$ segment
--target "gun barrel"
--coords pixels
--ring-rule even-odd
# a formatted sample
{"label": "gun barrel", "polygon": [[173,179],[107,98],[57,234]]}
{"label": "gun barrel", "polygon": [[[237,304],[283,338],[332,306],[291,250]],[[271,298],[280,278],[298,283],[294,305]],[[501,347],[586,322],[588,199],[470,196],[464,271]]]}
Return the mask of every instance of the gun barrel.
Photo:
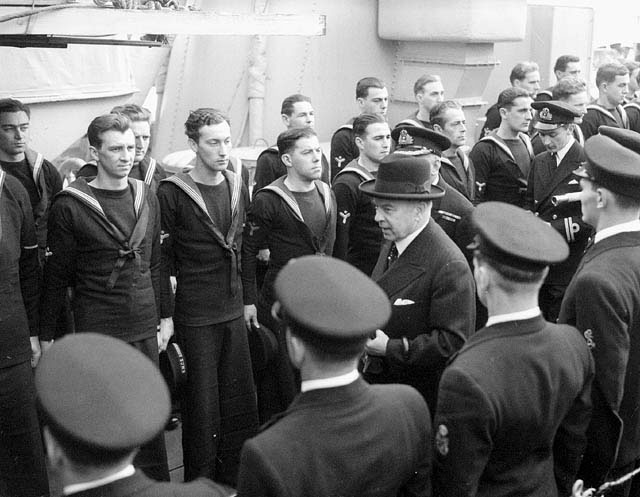
{"label": "gun barrel", "polygon": [[576,202],[580,201],[581,196],[581,192],[573,192],[570,193],[554,196],[551,199],[551,203],[555,206],[566,203],[572,202]]}

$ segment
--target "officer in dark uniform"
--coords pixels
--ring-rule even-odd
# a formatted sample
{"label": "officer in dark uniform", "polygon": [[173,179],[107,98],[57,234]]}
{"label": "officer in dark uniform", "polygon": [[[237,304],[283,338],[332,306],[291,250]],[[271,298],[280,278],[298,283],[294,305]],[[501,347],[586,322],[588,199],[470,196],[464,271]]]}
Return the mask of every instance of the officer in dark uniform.
{"label": "officer in dark uniform", "polygon": [[594,370],[593,359],[580,333],[573,327],[548,323],[543,318],[537,305],[537,294],[546,274],[548,265],[560,262],[568,256],[568,247],[556,231],[524,210],[504,203],[488,202],[477,207],[472,217],[478,231],[474,255],[474,273],[478,295],[490,312],[486,326],[471,336],[445,370],[440,383],[434,427],[436,455],[434,493],[443,497],[515,495],[547,497],[570,494],[580,462],[590,415],[590,393]]}
{"label": "officer in dark uniform", "polygon": [[[392,495],[431,496],[430,473],[430,414],[420,394],[406,385],[369,385],[359,376],[356,366],[368,337],[387,322],[392,309],[386,294],[363,273],[343,261],[326,257],[306,256],[293,260],[282,269],[275,282],[276,312],[283,320],[289,357],[302,377],[301,392],[286,412],[270,421],[258,436],[247,441],[243,447],[238,492],[242,497],[271,497],[312,496],[316,497]],[[383,465],[384,471],[375,470]]]}
{"label": "officer in dark uniform", "polygon": [[[640,249],[640,136],[635,132],[609,127],[600,127],[600,134],[588,139],[585,145],[587,160],[584,167],[576,171],[582,190],[580,198],[583,220],[595,227],[594,243],[587,250],[565,294],[560,313],[559,322],[573,325],[582,332],[595,357],[596,375],[592,393],[593,417],[587,433],[588,443],[579,475],[589,487],[598,487],[604,480],[617,478],[638,467],[640,463],[640,381]],[[629,489],[629,484],[624,488],[618,488],[616,495],[638,495],[640,488]]]}
{"label": "officer in dark uniform", "polygon": [[569,245],[570,255],[564,262],[551,266],[539,295],[540,306],[544,317],[551,322],[556,322],[565,290],[579,263],[592,230],[590,226],[582,221],[578,193],[580,189],[578,182],[573,173],[585,159],[583,148],[575,139],[573,135],[577,120],[581,118],[581,113],[570,105],[559,101],[533,102],[532,107],[538,111],[536,121],[534,126],[547,150],[535,157],[529,175],[527,193],[527,208],[556,229]]}
{"label": "officer in dark uniform", "polygon": [[139,447],[153,439],[162,431],[170,412],[169,394],[164,380],[154,364],[144,355],[124,342],[102,334],[82,333],[65,337],[53,344],[43,357],[35,375],[36,390],[45,426],[44,435],[50,467],[56,479],[63,488],[63,495],[82,497],[220,497],[231,495],[229,491],[205,479],[186,484],[155,482],[133,467],[132,461]]}

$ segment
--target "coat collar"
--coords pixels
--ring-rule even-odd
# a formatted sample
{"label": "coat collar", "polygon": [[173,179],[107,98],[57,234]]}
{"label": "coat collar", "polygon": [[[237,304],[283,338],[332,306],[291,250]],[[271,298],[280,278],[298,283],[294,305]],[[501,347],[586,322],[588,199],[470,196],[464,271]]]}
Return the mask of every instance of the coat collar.
{"label": "coat collar", "polygon": [[[421,277],[426,270],[426,263],[429,259],[429,239],[436,236],[435,232],[441,229],[433,219],[430,219],[428,224],[399,257],[390,269],[385,271],[386,260],[391,244],[389,241],[385,242],[380,252],[380,256],[377,264],[372,274],[372,278],[381,286],[390,297],[394,295],[417,279]],[[447,235],[442,232],[443,237]]]}
{"label": "coat collar", "polygon": [[584,255],[576,272],[576,274],[581,270],[584,265],[603,253],[613,249],[624,248],[634,248],[640,245],[640,232],[635,231],[633,232],[625,232],[616,234],[590,246]]}
{"label": "coat collar", "polygon": [[449,361],[450,363],[456,357],[463,354],[477,346],[488,341],[499,339],[511,336],[520,336],[538,332],[545,328],[548,324],[541,315],[531,318],[522,320],[510,321],[496,324],[489,327],[484,327],[470,336],[465,344]]}
{"label": "coat collar", "polygon": [[544,167],[539,168],[539,173],[542,177],[542,183],[547,187],[542,191],[540,196],[537,200],[541,203],[554,192],[557,186],[561,183],[568,177],[572,175],[574,170],[578,167],[583,159],[583,149],[576,140],[563,158],[559,165],[555,166],[555,158],[548,152],[544,152]]}
{"label": "coat collar", "polygon": [[[105,219],[107,219],[102,207],[85,178],[80,177],[66,188],[60,192],[60,194],[73,196],[86,205]],[[134,200],[134,206],[136,218],[140,217],[141,208],[145,198],[145,189],[142,181],[128,177],[128,185],[133,187],[135,199]]]}
{"label": "coat collar", "polygon": [[145,476],[141,472],[137,471],[134,475],[113,482],[106,485],[72,494],[70,497],[93,497],[122,496],[137,495],[146,489],[154,485],[154,481]]}
{"label": "coat collar", "polygon": [[[515,165],[522,176],[526,179],[528,175],[529,169],[518,163],[513,155],[510,148],[502,138],[498,136],[496,131],[495,131],[479,140],[482,141],[494,143],[511,161]],[[518,133],[518,137],[524,144],[528,152],[530,159],[533,159],[534,155],[530,138],[523,132]]]}

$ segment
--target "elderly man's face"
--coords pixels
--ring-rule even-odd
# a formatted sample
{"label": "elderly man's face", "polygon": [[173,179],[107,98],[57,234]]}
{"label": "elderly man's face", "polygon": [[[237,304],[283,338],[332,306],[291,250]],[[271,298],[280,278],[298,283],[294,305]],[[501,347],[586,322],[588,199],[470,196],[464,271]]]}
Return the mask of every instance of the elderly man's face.
{"label": "elderly man's face", "polygon": [[392,241],[398,241],[405,238],[416,230],[420,225],[421,218],[420,203],[413,201],[391,200],[375,198],[374,201],[376,212],[375,219],[382,231],[384,239]]}

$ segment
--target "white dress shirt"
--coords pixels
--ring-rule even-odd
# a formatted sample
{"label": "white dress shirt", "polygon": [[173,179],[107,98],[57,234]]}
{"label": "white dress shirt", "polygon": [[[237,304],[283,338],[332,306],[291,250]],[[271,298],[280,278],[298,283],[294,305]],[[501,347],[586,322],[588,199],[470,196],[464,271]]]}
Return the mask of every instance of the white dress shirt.
{"label": "white dress shirt", "polygon": [[97,480],[64,486],[63,495],[67,496],[87,490],[103,486],[118,480],[126,478],[131,476],[135,473],[135,469],[133,465],[128,465],[127,467],[111,475]]}
{"label": "white dress shirt", "polygon": [[486,323],[485,328],[496,324],[513,321],[520,320],[530,319],[539,316],[541,312],[539,307],[534,307],[526,310],[510,313],[495,315],[489,317]]}
{"label": "white dress shirt", "polygon": [[640,231],[640,220],[635,220],[623,223],[606,228],[596,233],[594,239],[594,244],[607,238],[620,233],[629,232],[633,232]]}
{"label": "white dress shirt", "polygon": [[572,147],[575,141],[575,140],[571,135],[570,137],[567,144],[561,149],[557,151],[556,156],[556,166],[558,166],[566,155],[571,147]]}
{"label": "white dress shirt", "polygon": [[356,368],[350,372],[339,376],[320,379],[302,381],[301,386],[301,392],[305,392],[313,390],[339,387],[347,385],[356,381],[360,377]]}
{"label": "white dress shirt", "polygon": [[412,233],[403,239],[395,242],[396,247],[398,251],[398,256],[400,256],[406,249],[415,238],[425,229],[429,221],[429,217],[423,225],[417,229]]}

